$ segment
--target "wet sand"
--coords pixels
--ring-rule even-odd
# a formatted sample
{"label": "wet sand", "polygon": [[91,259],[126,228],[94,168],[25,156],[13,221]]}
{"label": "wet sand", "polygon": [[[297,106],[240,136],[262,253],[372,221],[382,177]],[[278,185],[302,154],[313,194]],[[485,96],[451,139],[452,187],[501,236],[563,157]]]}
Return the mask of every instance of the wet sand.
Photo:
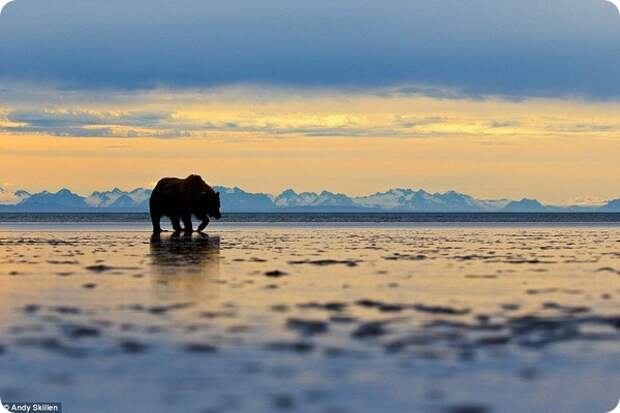
{"label": "wet sand", "polygon": [[150,239],[147,232],[0,232],[0,397],[5,400],[59,401],[66,412],[324,412],[436,412],[441,413],[606,412],[616,405],[620,389],[620,228],[449,228],[419,229],[319,228],[218,228],[207,237]]}

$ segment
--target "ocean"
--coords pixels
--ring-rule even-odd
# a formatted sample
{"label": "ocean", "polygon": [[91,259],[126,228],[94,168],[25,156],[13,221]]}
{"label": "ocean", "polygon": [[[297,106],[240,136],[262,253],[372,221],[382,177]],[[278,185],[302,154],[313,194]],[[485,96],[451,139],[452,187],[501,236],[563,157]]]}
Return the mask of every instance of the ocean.
{"label": "ocean", "polygon": [[[224,213],[220,221],[211,221],[209,228],[219,227],[268,226],[391,226],[403,227],[468,226],[620,226],[620,213],[228,213]],[[125,228],[134,230],[149,229],[151,225],[149,215],[145,213],[0,213],[0,229],[11,230],[31,227],[45,229],[79,228],[108,230]],[[164,228],[170,227],[169,221],[164,216],[162,223]]]}

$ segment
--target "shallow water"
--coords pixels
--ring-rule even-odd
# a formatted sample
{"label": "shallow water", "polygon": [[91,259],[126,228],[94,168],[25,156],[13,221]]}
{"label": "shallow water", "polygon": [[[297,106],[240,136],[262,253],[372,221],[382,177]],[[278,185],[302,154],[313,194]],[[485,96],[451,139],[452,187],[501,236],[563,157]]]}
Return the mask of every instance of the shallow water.
{"label": "shallow water", "polygon": [[604,412],[612,409],[620,395],[620,228],[333,228],[217,228],[207,237],[150,239],[148,232],[0,232],[0,397],[5,400],[60,401],[67,412],[269,412],[281,410],[319,412]]}

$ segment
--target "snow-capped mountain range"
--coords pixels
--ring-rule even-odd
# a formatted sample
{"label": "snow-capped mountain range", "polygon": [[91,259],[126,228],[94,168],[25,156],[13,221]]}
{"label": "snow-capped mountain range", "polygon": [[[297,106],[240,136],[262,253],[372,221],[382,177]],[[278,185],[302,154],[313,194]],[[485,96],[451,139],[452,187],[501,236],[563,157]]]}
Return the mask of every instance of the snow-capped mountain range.
{"label": "snow-capped mountain range", "polygon": [[89,206],[96,208],[137,208],[148,207],[148,200],[152,191],[144,188],[138,188],[129,192],[123,191],[117,188],[115,188],[110,191],[96,191],[86,198],[85,201]]}
{"label": "snow-capped mountain range", "polygon": [[[250,193],[239,188],[215,187],[221,193],[222,211],[229,212],[421,212],[620,212],[620,199],[612,200],[601,206],[554,206],[544,205],[537,200],[524,198],[516,201],[506,199],[496,200],[480,200],[468,195],[453,191],[442,193],[431,193],[423,190],[401,189],[394,189],[365,196],[353,197],[344,194],[325,191],[319,193],[309,192],[298,193],[290,188],[276,196],[263,193]],[[96,191],[87,196],[81,196],[65,188],[55,192],[44,191],[32,194],[22,190],[11,192],[0,188],[0,211],[9,212],[148,212],[148,201],[151,193],[150,189],[142,188],[126,191],[116,188],[109,191]]]}

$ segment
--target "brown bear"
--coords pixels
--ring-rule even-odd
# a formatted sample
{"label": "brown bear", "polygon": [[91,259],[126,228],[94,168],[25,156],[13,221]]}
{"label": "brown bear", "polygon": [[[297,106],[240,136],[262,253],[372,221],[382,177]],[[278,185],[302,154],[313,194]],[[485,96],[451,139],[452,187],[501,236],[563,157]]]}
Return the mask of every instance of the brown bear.
{"label": "brown bear", "polygon": [[164,215],[169,217],[175,232],[181,232],[180,219],[184,224],[184,229],[187,234],[193,231],[191,218],[192,214],[202,221],[198,228],[199,233],[209,224],[209,217],[221,219],[219,193],[214,191],[199,175],[191,175],[184,179],[174,178],[163,178],[156,185],[150,197],[150,213],[153,226],[153,232],[157,234],[162,232],[160,225],[160,219]]}

